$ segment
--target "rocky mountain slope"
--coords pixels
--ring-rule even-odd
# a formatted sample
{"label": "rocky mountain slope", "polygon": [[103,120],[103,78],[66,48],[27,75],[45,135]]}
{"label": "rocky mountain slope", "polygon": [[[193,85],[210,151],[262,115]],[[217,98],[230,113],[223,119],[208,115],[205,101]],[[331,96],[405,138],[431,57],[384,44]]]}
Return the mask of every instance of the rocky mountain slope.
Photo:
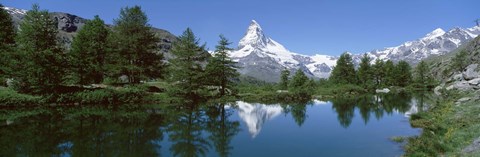
{"label": "rocky mountain slope", "polygon": [[[80,30],[88,19],[83,18],[78,16],[67,13],[57,12],[51,12],[50,16],[58,22],[57,26],[58,28],[58,37],[61,43],[63,43],[68,48],[77,32]],[[176,36],[165,30],[157,28],[152,28],[152,29],[160,39],[160,41],[158,44],[159,49],[159,53],[163,53],[166,59],[169,59],[173,57],[169,52],[171,48],[173,42],[177,40]],[[14,25],[18,28],[25,15],[28,10],[24,10],[10,7],[4,7],[10,14],[14,23]],[[107,27],[111,28],[111,25],[107,25]]]}

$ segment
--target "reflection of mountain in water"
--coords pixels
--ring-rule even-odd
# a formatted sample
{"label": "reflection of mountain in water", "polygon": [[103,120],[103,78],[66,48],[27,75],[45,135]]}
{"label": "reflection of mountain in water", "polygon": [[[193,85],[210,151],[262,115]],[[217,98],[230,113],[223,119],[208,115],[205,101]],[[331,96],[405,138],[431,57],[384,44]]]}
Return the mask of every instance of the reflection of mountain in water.
{"label": "reflection of mountain in water", "polygon": [[281,106],[279,105],[267,105],[255,103],[248,103],[240,101],[237,102],[239,116],[247,125],[249,131],[253,139],[254,138],[259,134],[259,133],[265,121],[270,120],[281,114],[283,110]]}
{"label": "reflection of mountain in water", "polygon": [[410,118],[411,115],[414,114],[419,113],[417,112],[427,111],[429,105],[424,103],[423,100],[414,98],[411,101],[410,105],[410,109],[404,113],[405,117]]}

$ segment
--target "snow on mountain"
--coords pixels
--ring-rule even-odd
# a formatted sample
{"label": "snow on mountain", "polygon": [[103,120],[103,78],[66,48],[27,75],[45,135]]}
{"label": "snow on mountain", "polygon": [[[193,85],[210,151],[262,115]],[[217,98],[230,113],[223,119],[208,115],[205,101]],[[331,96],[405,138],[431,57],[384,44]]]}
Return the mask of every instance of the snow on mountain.
{"label": "snow on mountain", "polygon": [[480,34],[480,27],[476,26],[474,27],[465,29],[461,28],[454,28],[446,32],[440,28],[438,28],[419,39],[413,41],[409,41],[395,47],[390,47],[380,50],[374,50],[366,53],[375,59],[378,58],[384,60],[391,60],[396,62],[401,60],[405,60],[411,64],[415,64],[424,59],[428,57],[433,56],[443,55],[448,53],[471,40]]}
{"label": "snow on mountain", "polygon": [[266,121],[271,120],[278,116],[283,112],[283,108],[279,105],[267,105],[255,103],[248,103],[240,101],[239,101],[235,104],[238,108],[238,113],[240,118],[245,122],[249,132],[251,134],[252,138],[255,138],[260,132],[262,128],[262,127]]}
{"label": "snow on mountain", "polygon": [[239,63],[241,68],[239,69],[240,73],[270,82],[275,82],[279,80],[281,71],[285,68],[291,70],[292,74],[298,70],[302,70],[309,77],[323,78],[328,77],[332,68],[336,61],[335,57],[323,55],[307,56],[292,52],[279,43],[265,35],[260,25],[254,20],[252,20],[244,37],[240,41],[236,50],[230,52],[230,57]]}
{"label": "snow on mountain", "polygon": [[27,11],[27,10],[20,9],[9,7],[3,7],[3,9],[4,9],[11,14],[18,14],[25,15]]}

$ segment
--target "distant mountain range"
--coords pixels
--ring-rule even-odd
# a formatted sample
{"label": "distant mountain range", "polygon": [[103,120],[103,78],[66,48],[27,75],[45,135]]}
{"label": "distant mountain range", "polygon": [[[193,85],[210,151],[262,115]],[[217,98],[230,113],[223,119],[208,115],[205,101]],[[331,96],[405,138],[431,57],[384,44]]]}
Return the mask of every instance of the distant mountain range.
{"label": "distant mountain range", "polygon": [[[279,43],[265,35],[260,25],[254,20],[252,20],[245,35],[240,41],[236,50],[230,52],[230,56],[239,63],[240,69],[240,73],[269,82],[277,82],[280,78],[280,72],[285,68],[290,70],[292,75],[297,70],[301,70],[308,76],[312,78],[324,78],[329,77],[331,71],[336,64],[337,56],[320,55],[318,54],[311,56],[304,55],[290,51]],[[373,59],[372,64],[375,59],[390,60],[397,62],[401,60],[405,60],[411,64],[416,64],[421,60],[431,56],[436,56],[445,54],[457,48],[463,44],[468,42],[480,34],[480,27],[476,26],[469,29],[455,28],[446,32],[439,28],[429,33],[425,37],[412,41],[408,41],[398,46],[365,52]],[[358,64],[363,54],[352,54],[355,63]]]}
{"label": "distant mountain range", "polygon": [[[239,63],[239,71],[241,74],[269,82],[277,82],[280,78],[280,72],[284,69],[289,69],[293,75],[297,70],[302,70],[305,74],[311,78],[326,78],[330,76],[331,71],[336,63],[338,56],[333,56],[316,54],[312,56],[304,55],[290,51],[279,43],[265,35],[264,31],[256,21],[252,20],[244,36],[239,42],[237,48],[229,53],[232,58]],[[412,64],[416,64],[421,60],[433,56],[437,56],[446,54],[466,43],[470,41],[480,34],[480,27],[476,26],[471,28],[455,28],[446,32],[439,28],[429,33],[425,37],[415,40],[406,42],[398,46],[374,50],[366,53],[375,60],[377,59],[397,61],[404,60]],[[88,20],[71,14],[58,12],[52,12],[51,16],[58,21],[59,39],[68,47],[76,34]],[[156,28],[152,28],[160,39],[158,44],[159,52],[165,55],[167,60],[175,57],[169,52],[174,41],[178,40],[176,36],[165,30]],[[18,27],[27,11],[20,9],[9,7],[4,7],[11,15],[15,25]],[[359,63],[362,54],[352,54],[355,63]]]}

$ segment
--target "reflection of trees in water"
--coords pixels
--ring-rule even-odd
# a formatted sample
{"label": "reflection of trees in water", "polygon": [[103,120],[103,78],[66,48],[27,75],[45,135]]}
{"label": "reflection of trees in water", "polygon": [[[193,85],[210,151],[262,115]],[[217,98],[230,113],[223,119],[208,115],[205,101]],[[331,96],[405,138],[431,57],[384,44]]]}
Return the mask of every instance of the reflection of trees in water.
{"label": "reflection of trees in water", "polygon": [[229,121],[229,117],[233,114],[225,109],[225,104],[217,104],[217,105],[210,107],[207,113],[209,119],[207,125],[207,129],[210,133],[209,139],[211,140],[214,146],[216,151],[220,157],[225,157],[229,156],[230,152],[234,148],[230,144],[231,140],[240,130],[240,123],[237,121]]}
{"label": "reflection of trees in water", "polygon": [[301,101],[294,103],[283,104],[279,105],[283,108],[284,113],[286,114],[290,113],[293,118],[295,122],[298,126],[302,126],[305,121],[307,117],[306,112],[307,111],[306,109],[307,105],[312,105],[312,102],[310,101]]}
{"label": "reflection of trees in water", "polygon": [[167,130],[169,133],[169,139],[172,143],[170,150],[174,156],[189,157],[201,156],[205,156],[208,151],[210,147],[209,143],[202,134],[202,132],[205,128],[206,124],[206,118],[202,112],[198,111],[197,105],[184,105],[187,107],[182,110],[174,114],[173,122],[168,126]]}
{"label": "reflection of trees in water", "polygon": [[337,112],[337,117],[340,124],[345,128],[349,127],[355,115],[355,108],[358,108],[360,114],[365,124],[370,120],[371,114],[374,114],[377,119],[379,119],[383,117],[385,113],[390,115],[395,112],[399,112],[403,113],[407,112],[410,108],[410,103],[412,99],[411,94],[405,93],[400,93],[398,94],[388,94],[370,95],[366,95],[354,98],[338,98],[331,100],[333,109]]}
{"label": "reflection of trees in water", "polygon": [[[104,111],[108,113],[100,116],[92,116],[86,115],[67,119],[64,114],[60,114],[53,111],[51,113],[27,118],[17,121],[12,125],[4,127],[0,129],[0,156],[59,156],[63,154],[68,154],[71,156],[159,156],[156,150],[161,147],[157,144],[162,140],[163,136],[160,127],[162,118],[157,115],[140,112],[129,112],[129,116],[123,115],[118,115],[110,111]],[[69,110],[72,112],[80,112],[81,109]]]}
{"label": "reflection of trees in water", "polygon": [[345,128],[347,128],[351,123],[354,116],[354,112],[356,101],[355,99],[346,98],[344,99],[337,99],[331,100],[332,104],[332,106],[337,113],[337,118],[340,124]]}
{"label": "reflection of trees in water", "polygon": [[[230,144],[232,139],[240,130],[240,123],[237,121],[230,121],[229,118],[232,114],[226,109],[224,104],[217,104],[213,105],[207,106],[190,105],[177,112],[172,120],[171,125],[168,126],[169,138],[172,143],[170,150],[174,156],[191,157],[200,156],[204,156],[208,153],[210,148],[214,147],[219,156],[228,156],[233,148]],[[207,131],[210,135],[206,135],[205,131]]]}

